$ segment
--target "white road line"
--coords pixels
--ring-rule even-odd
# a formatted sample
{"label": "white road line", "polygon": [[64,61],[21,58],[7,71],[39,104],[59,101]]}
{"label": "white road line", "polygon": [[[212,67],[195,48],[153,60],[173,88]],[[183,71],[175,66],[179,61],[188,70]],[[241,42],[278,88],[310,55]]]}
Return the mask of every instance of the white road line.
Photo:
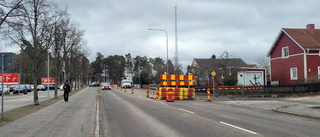
{"label": "white road line", "polygon": [[220,121],[221,124],[227,125],[234,128],[242,130],[248,132],[252,134],[257,134],[257,133],[243,128],[229,124],[224,122]]}
{"label": "white road line", "polygon": [[192,114],[196,114],[194,112],[181,108],[179,108],[181,110]]}
{"label": "white road line", "polygon": [[167,104],[159,101],[159,103],[164,104],[162,105],[167,105]]}

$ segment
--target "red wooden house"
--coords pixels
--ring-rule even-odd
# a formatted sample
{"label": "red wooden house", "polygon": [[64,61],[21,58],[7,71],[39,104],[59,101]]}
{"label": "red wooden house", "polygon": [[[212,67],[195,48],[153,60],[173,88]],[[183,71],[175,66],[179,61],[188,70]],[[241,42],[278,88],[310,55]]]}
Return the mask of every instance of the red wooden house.
{"label": "red wooden house", "polygon": [[271,47],[268,53],[268,57],[270,58],[271,72],[271,83],[277,83],[281,85],[293,84],[304,83],[320,79],[320,29],[315,29],[315,24],[309,24],[304,28],[300,29],[286,28],[282,28]]}

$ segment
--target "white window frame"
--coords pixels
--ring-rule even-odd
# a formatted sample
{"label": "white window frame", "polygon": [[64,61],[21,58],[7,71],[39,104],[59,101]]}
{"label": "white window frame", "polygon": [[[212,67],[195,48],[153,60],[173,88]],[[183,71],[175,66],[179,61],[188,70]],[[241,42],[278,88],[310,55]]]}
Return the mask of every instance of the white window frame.
{"label": "white window frame", "polygon": [[[297,67],[292,67],[294,68],[290,68],[290,79],[293,80],[298,80],[298,72]],[[294,72],[296,72],[295,76],[294,73]]]}
{"label": "white window frame", "polygon": [[[287,45],[286,47],[282,47],[282,58],[288,58],[289,56],[289,47]],[[287,51],[287,55],[284,53],[286,53],[285,50]]]}
{"label": "white window frame", "polygon": [[318,66],[318,79],[320,79],[320,66]]}

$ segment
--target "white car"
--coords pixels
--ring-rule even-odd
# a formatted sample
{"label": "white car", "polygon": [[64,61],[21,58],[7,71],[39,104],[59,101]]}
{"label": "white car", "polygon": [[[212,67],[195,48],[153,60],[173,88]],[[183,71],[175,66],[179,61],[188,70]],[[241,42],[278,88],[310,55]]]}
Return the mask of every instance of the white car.
{"label": "white car", "polygon": [[132,86],[132,82],[129,80],[123,80],[121,81],[121,85],[124,89],[124,87],[129,88],[133,87]]}
{"label": "white car", "polygon": [[[10,94],[9,89],[5,86],[3,87],[4,91],[4,94]],[[0,95],[2,95],[2,86],[0,84]]]}

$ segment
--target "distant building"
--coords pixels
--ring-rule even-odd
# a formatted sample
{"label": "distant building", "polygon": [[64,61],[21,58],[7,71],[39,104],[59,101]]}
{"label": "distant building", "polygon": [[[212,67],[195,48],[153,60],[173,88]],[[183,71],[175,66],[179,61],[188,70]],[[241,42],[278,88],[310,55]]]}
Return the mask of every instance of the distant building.
{"label": "distant building", "polygon": [[268,57],[270,58],[271,72],[271,83],[274,83],[282,85],[292,84],[305,83],[309,81],[314,81],[320,79],[320,29],[315,29],[315,24],[309,24],[304,28],[297,29],[289,28],[282,28],[279,33],[268,52]]}
{"label": "distant building", "polygon": [[[214,71],[217,73],[215,77],[215,86],[221,86],[222,80],[224,77],[223,73],[224,74],[228,74],[233,76],[237,78],[238,80],[237,86],[238,85],[244,86],[265,85],[266,83],[266,78],[265,69],[256,68],[256,65],[251,64],[247,64],[240,58],[218,59],[215,58],[214,54],[211,58],[203,59],[195,58],[192,63],[191,66],[193,68],[198,68],[202,73],[202,75],[206,75],[206,79],[201,79],[202,83],[198,83],[196,84],[203,85],[208,85],[212,86],[213,81],[212,78],[211,72]],[[224,72],[224,70],[226,70],[229,72]],[[200,77],[202,76],[197,76]]]}

